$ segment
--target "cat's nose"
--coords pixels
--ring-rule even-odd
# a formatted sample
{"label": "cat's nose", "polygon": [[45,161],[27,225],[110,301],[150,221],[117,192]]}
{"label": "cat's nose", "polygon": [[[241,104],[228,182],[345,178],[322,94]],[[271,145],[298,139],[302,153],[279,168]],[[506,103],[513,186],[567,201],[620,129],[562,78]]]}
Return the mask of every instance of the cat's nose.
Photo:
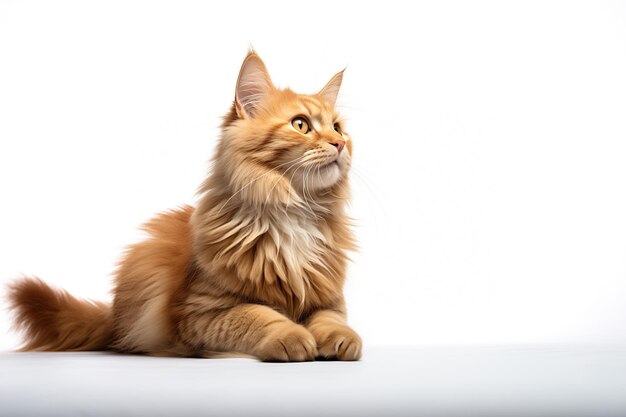
{"label": "cat's nose", "polygon": [[338,140],[334,142],[329,143],[332,145],[336,147],[338,151],[338,153],[341,153],[345,145],[345,141],[341,140]]}

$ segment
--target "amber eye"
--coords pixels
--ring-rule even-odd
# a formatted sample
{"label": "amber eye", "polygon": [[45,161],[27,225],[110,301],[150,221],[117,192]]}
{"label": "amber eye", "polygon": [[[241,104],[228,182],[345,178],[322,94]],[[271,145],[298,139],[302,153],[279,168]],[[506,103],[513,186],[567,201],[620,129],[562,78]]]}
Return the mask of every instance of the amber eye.
{"label": "amber eye", "polygon": [[342,135],[342,132],[340,127],[338,123],[335,123],[334,126],[334,130],[341,135]]}
{"label": "amber eye", "polygon": [[309,122],[308,124],[307,120],[302,117],[296,117],[291,121],[291,125],[299,132],[305,134],[309,133],[310,131]]}

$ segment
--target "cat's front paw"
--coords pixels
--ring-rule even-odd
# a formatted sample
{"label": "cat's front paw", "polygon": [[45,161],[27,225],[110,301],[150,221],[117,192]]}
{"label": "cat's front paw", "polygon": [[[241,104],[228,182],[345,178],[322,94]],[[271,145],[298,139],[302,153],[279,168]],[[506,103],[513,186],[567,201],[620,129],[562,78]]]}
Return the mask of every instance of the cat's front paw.
{"label": "cat's front paw", "polygon": [[362,343],[361,339],[357,333],[349,327],[341,325],[328,325],[323,329],[315,333],[318,351],[318,357],[325,359],[347,361],[355,361],[361,359]]}
{"label": "cat's front paw", "polygon": [[314,360],[317,355],[316,341],[312,334],[304,327],[293,323],[287,323],[267,335],[261,342],[256,356],[263,361],[278,362],[297,362]]}

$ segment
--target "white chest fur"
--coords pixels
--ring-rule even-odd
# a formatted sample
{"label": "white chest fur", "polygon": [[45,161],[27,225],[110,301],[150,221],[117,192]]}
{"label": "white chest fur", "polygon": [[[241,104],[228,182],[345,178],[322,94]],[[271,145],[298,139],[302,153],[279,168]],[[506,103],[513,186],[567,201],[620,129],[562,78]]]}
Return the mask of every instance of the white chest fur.
{"label": "white chest fur", "polygon": [[316,221],[308,216],[280,213],[280,215],[269,215],[257,217],[253,221],[258,224],[253,229],[265,231],[257,239],[255,249],[256,262],[263,262],[264,266],[261,277],[264,282],[271,282],[277,279],[288,285],[296,296],[303,301],[313,275],[323,264],[323,253],[326,248],[326,238],[321,231]]}

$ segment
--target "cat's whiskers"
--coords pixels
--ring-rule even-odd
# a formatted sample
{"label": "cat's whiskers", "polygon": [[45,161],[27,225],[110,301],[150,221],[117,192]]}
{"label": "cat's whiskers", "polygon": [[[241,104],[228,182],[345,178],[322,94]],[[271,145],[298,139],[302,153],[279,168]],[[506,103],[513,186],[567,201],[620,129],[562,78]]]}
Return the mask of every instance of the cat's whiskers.
{"label": "cat's whiskers", "polygon": [[320,206],[314,199],[310,189],[310,183],[308,193],[307,190],[306,184],[310,182],[310,174],[315,165],[311,164],[307,166],[303,176],[304,180],[303,181],[303,193],[308,207],[311,214],[313,214],[318,220],[320,217],[316,211],[311,207],[311,203],[319,209],[323,211],[325,210],[324,207]]}
{"label": "cat's whiskers", "polygon": [[307,176],[307,180],[306,180],[309,185],[309,193],[310,201],[318,210],[323,211],[325,210],[318,202],[313,196],[312,189],[311,191],[312,179],[312,171],[319,165],[317,164],[311,164],[306,174]]}
{"label": "cat's whiskers", "polygon": [[219,211],[218,210],[217,216],[219,216],[223,208],[236,196],[253,183],[255,182],[283,166],[291,163],[296,162],[303,157],[299,157],[281,164],[280,164],[250,181],[242,187],[222,204]]}
{"label": "cat's whiskers", "polygon": [[[314,199],[313,198],[312,194],[311,196],[310,189],[308,193],[307,190],[307,185],[309,181],[309,174],[311,171],[312,165],[307,165],[305,170],[304,173],[304,181],[301,183],[303,184],[302,189],[302,193],[304,194],[304,198],[309,209],[316,217],[315,212],[311,206],[312,205],[308,202]],[[315,203],[312,204],[315,205]]]}
{"label": "cat's whiskers", "polygon": [[317,167],[317,173],[318,181],[321,185],[322,181],[320,171],[321,164],[318,164]]}
{"label": "cat's whiskers", "polygon": [[[268,202],[272,195],[272,193],[276,186],[280,181],[281,179],[285,178],[286,174],[294,167],[298,164],[299,160],[297,160],[287,168],[284,173],[282,173],[279,177],[274,183],[272,187],[269,192],[262,209],[261,211],[264,212]],[[289,189],[289,197],[291,193],[291,189]],[[290,180],[289,185],[291,188],[291,182]]]}

